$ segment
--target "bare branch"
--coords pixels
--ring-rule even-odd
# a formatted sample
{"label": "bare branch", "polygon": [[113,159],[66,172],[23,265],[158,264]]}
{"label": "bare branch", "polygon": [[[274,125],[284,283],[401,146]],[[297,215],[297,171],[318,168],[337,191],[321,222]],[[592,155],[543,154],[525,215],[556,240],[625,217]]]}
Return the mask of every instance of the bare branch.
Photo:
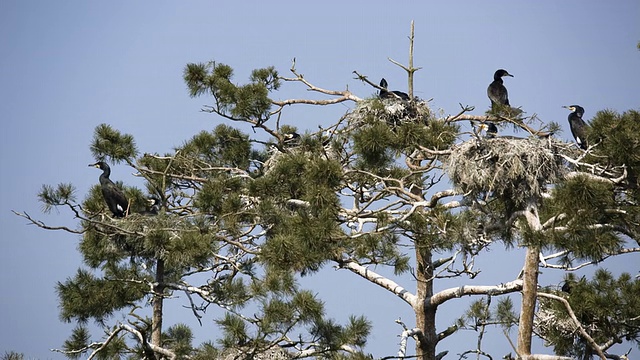
{"label": "bare branch", "polygon": [[399,359],[406,359],[406,353],[407,341],[409,337],[413,337],[417,342],[417,335],[422,331],[418,328],[408,329],[404,323],[398,318],[395,322],[401,325],[404,330],[401,334],[400,346],[397,357]]}
{"label": "bare branch", "polygon": [[149,347],[153,351],[161,354],[168,357],[170,360],[174,360],[176,358],[176,354],[171,351],[158,346],[154,344],[148,342],[144,337],[141,332],[126,324],[120,324],[119,327],[129,332],[138,338],[138,340],[143,347]]}
{"label": "bare branch", "polygon": [[516,280],[503,284],[492,286],[462,286],[443,290],[426,299],[425,300],[426,305],[432,307],[436,307],[451,299],[469,295],[498,295],[515,292],[522,290],[523,281],[517,278]]}
{"label": "bare branch", "polygon": [[92,359],[102,350],[116,337],[119,332],[123,330],[123,328],[121,327],[117,327],[102,344],[102,345],[95,350],[87,359],[87,360],[91,360]]}
{"label": "bare branch", "polygon": [[552,133],[544,131],[537,130],[529,126],[522,121],[501,116],[474,115],[464,114],[457,114],[455,119],[447,118],[448,122],[465,120],[469,120],[483,122],[491,121],[494,122],[507,122],[519,127],[532,135],[540,137],[546,137],[551,135]]}
{"label": "bare branch", "polygon": [[299,74],[295,68],[295,58],[290,69],[290,70],[295,76],[295,78],[290,78],[280,77],[281,80],[291,82],[301,82],[308,87],[307,91],[313,91],[328,95],[339,96],[339,98],[331,100],[318,100],[298,99],[294,99],[282,101],[272,101],[272,103],[281,107],[281,108],[287,105],[296,104],[300,104],[325,105],[338,103],[350,100],[356,102],[363,100],[355,95],[348,90],[338,91],[325,89],[317,87],[306,80],[302,74]]}
{"label": "bare branch", "polygon": [[393,281],[378,274],[359,264],[354,261],[344,261],[339,263],[338,268],[345,268],[375,284],[376,284],[395,294],[414,308],[417,304],[417,297]]}
{"label": "bare branch", "polygon": [[532,354],[528,355],[523,355],[519,356],[519,360],[574,360],[572,359],[574,358],[555,355],[537,354]]}
{"label": "bare branch", "polygon": [[82,234],[86,231],[84,230],[82,231],[74,230],[64,226],[59,226],[55,227],[51,226],[47,226],[43,221],[37,220],[33,218],[27,213],[26,212],[22,213],[12,210],[13,213],[30,221],[30,223],[44,229],[51,230],[63,230],[70,233],[78,234]]}
{"label": "bare branch", "polygon": [[585,267],[599,263],[610,257],[623,254],[631,253],[640,252],[640,248],[626,248],[611,253],[597,260],[588,261],[575,266],[570,266],[551,264],[547,263],[546,260],[568,254],[570,252],[565,251],[550,255],[542,258],[544,262],[541,261],[541,266],[547,268],[555,269],[559,269],[567,271],[575,271]]}

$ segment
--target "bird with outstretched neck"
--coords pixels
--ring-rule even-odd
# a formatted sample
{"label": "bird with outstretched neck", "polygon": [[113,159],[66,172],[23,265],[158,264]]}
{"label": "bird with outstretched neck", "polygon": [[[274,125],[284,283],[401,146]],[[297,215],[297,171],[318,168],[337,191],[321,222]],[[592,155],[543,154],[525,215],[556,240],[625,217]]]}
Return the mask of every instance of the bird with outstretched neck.
{"label": "bird with outstretched neck", "polygon": [[99,178],[102,194],[107,205],[114,217],[120,218],[125,217],[128,212],[128,201],[121,189],[117,187],[115,183],[109,178],[111,170],[108,164],[102,161],[93,164],[89,164],[90,167],[95,167],[100,169],[103,171]]}

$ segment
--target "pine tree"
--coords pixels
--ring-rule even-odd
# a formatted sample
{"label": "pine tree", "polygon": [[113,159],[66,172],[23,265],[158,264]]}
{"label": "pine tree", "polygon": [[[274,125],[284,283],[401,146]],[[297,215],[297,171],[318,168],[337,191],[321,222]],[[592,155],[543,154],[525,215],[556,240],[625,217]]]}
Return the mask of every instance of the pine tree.
{"label": "pine tree", "polygon": [[[412,33],[408,73],[410,100],[374,97],[361,98],[348,91],[321,89],[298,73],[294,60],[291,78],[281,76],[273,66],[254,70],[245,85],[235,83],[232,66],[215,62],[187,64],[183,74],[191,96],[211,99],[205,110],[229,122],[252,127],[248,134],[225,123],[197,134],[169,153],[139,153],[133,135],[123,134],[105,123],[96,128],[91,150],[96,159],[131,167],[145,182],[145,191],[119,183],[131,205],[124,219],[110,217],[98,185],[78,203],[73,185],[43,186],[40,196],[46,210],[64,206],[80,220],[78,229],[66,229],[81,236],[79,248],[87,266],[57,286],[63,320],[79,324],[61,351],[71,357],[85,356],[166,359],[328,357],[338,359],[365,359],[366,338],[373,330],[365,317],[334,320],[327,315],[319,297],[300,287],[298,279],[331,265],[391,292],[416,313],[409,326],[401,322],[399,358],[440,359],[451,349],[438,349],[438,343],[466,328],[478,331],[478,345],[463,352],[486,356],[481,339],[489,326],[518,327],[517,355],[521,358],[543,358],[530,352],[534,334],[553,344],[557,357],[602,355],[619,340],[639,341],[638,279],[598,272],[593,281],[572,279],[570,271],[621,254],[640,251],[628,244],[639,241],[638,172],[640,168],[640,117],[638,112],[600,112],[591,123],[590,148],[585,152],[550,135],[557,125],[536,129],[539,120],[519,110],[503,114],[474,115],[467,105],[457,115],[440,117],[426,101],[413,96],[413,37]],[[486,255],[488,247],[526,247],[522,275],[503,283],[477,285],[475,258]],[[222,337],[194,347],[190,328],[183,324],[162,324],[165,301],[183,301],[199,320],[209,306],[225,310],[216,323],[223,333]],[[354,107],[334,123],[315,132],[280,123],[287,106],[300,104],[327,106],[341,102]],[[436,316],[441,305],[467,295],[479,298],[446,329],[437,329]],[[327,98],[323,100],[295,99],[276,102],[269,97],[285,83],[298,82]],[[475,128],[488,121],[524,130],[529,137],[488,137],[476,131],[462,131],[470,120]],[[538,286],[540,266],[569,272],[570,293]],[[106,335],[94,343],[84,324],[91,319],[102,325]],[[435,284],[442,278],[458,278],[461,285],[436,292]],[[160,200],[157,216],[144,211],[149,195]],[[516,315],[510,294],[522,292],[521,312]],[[390,268],[396,277],[386,277],[368,267]],[[566,333],[577,326],[584,329],[567,341]],[[356,73],[359,79],[381,91],[367,76]],[[18,214],[45,228],[51,228],[24,214]],[[407,350],[408,339],[415,341],[415,351]],[[141,315],[150,302],[151,317]],[[124,314],[125,321],[116,321],[115,313]],[[571,311],[579,317],[572,324]],[[447,189],[447,178],[455,185]]]}

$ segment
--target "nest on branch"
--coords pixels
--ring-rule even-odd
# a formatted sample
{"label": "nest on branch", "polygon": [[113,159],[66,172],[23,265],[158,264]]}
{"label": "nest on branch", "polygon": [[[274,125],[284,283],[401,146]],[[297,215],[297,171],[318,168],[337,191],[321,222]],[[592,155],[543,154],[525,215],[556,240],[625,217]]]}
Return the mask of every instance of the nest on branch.
{"label": "nest on branch", "polygon": [[523,205],[530,199],[539,199],[546,190],[547,185],[555,183],[566,171],[561,158],[557,155],[561,144],[550,138],[535,138],[496,137],[472,139],[454,147],[447,161],[446,167],[449,177],[457,188],[468,196],[477,197],[487,194],[491,194],[495,197],[500,197],[515,205]]}
{"label": "nest on branch", "polygon": [[431,116],[431,111],[427,102],[416,97],[413,101],[406,101],[394,98],[387,98],[383,99],[375,98],[359,102],[356,109],[348,115],[348,120],[351,125],[357,127],[369,122],[373,119],[386,122],[389,126],[394,127],[407,123],[419,123],[426,124]]}

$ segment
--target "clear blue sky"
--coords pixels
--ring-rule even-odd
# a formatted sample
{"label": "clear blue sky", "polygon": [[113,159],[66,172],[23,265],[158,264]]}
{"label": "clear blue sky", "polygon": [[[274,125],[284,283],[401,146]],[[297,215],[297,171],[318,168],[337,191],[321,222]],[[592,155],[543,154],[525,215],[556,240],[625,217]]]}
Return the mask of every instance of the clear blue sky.
{"label": "clear blue sky", "polygon": [[[506,79],[512,105],[537,114],[543,122],[558,121],[565,131],[557,136],[570,140],[564,105],[577,104],[584,106],[587,120],[602,108],[622,111],[640,108],[640,52],[635,47],[640,38],[640,3],[636,0],[614,1],[500,1],[412,2],[368,1],[281,2],[160,1],[37,1],[1,0],[0,5],[0,152],[1,156],[0,181],[0,354],[11,349],[41,360],[62,358],[48,349],[60,347],[74,325],[59,322],[55,283],[73,275],[82,262],[77,252],[78,237],[67,233],[43,231],[12,214],[11,210],[24,211],[53,225],[77,226],[66,211],[43,216],[36,195],[42,184],[74,183],[80,200],[100,174],[86,165],[94,161],[88,148],[95,126],[105,122],[122,131],[134,135],[141,152],[166,152],[202,129],[211,129],[223,120],[198,112],[207,99],[189,99],[181,74],[186,63],[214,60],[234,66],[237,82],[244,82],[253,68],[273,65],[286,76],[293,57],[297,57],[297,68],[312,83],[332,90],[347,87],[362,98],[375,92],[352,78],[354,69],[376,81],[384,75],[393,89],[406,90],[406,76],[387,57],[406,63],[410,20],[416,21],[415,65],[421,67],[415,78],[415,93],[446,113],[457,113],[460,104],[475,105],[479,114],[488,108],[486,89],[496,68],[505,68],[516,77]],[[329,269],[320,273],[314,284],[324,299],[331,314],[338,318],[350,313],[370,315],[378,327],[367,350],[379,356],[396,353],[399,327],[392,321],[401,316],[411,327],[413,319],[404,304],[372,285],[360,283],[353,275]],[[303,131],[333,121],[348,109],[340,104],[331,109],[293,108],[285,112],[282,121]],[[512,280],[521,264],[521,256],[495,252],[482,273],[486,285]],[[170,310],[166,324],[179,321],[196,324],[190,312],[177,303]],[[638,272],[638,255],[604,264],[634,273]],[[287,84],[275,97],[303,97],[309,95],[302,86]],[[441,327],[450,324],[458,304],[450,304],[440,311]],[[116,166],[111,177],[135,184],[128,167]],[[500,335],[492,346],[500,356],[510,351]],[[201,342],[218,331],[207,327],[195,329]],[[508,275],[490,262],[514,265]],[[453,351],[447,358],[456,356],[455,342],[442,344]]]}

